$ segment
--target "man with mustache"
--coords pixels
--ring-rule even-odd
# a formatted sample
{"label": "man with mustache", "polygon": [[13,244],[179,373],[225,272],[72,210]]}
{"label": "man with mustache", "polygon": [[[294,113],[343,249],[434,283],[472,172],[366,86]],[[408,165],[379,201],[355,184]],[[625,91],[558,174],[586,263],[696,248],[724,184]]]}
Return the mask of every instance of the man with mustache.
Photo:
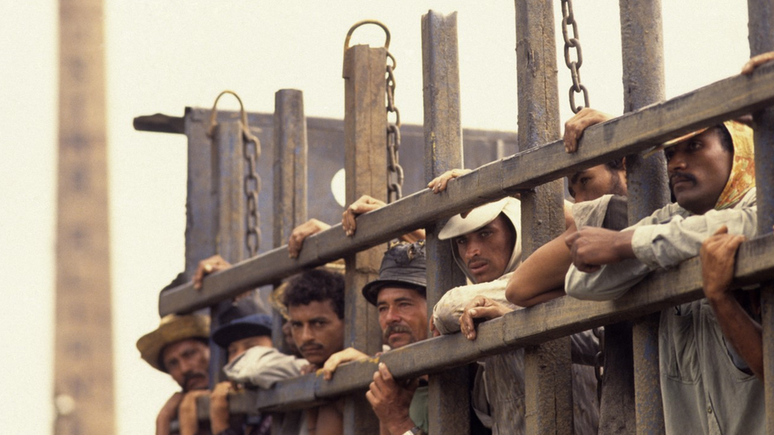
{"label": "man with mustache", "polygon": [[[510,277],[521,270],[520,203],[516,198],[507,197],[500,200],[475,208],[464,216],[456,215],[449,219],[439,234],[439,240],[450,240],[453,255],[457,264],[473,284],[454,288],[448,291],[433,308],[433,325],[441,333],[447,334],[459,331],[461,322],[468,320],[471,326],[462,332],[470,339],[476,338],[472,318],[491,319],[518,308],[505,300],[505,289]],[[479,419],[495,433],[524,433],[524,396],[523,349],[497,357],[504,359],[503,363],[480,370],[475,384],[473,397],[474,409]],[[593,434],[597,432],[598,422],[598,405],[596,397],[596,381],[593,369],[593,358],[597,351],[597,343],[590,331],[573,335],[572,348],[574,360],[573,371],[574,431],[579,434]],[[484,377],[494,380],[505,376],[516,381],[511,385],[514,408],[520,411],[508,418],[509,427],[499,427],[497,419],[492,418],[490,411],[505,409],[495,398],[501,396],[488,391]],[[600,174],[595,175],[600,185],[619,184],[621,171],[610,172],[605,165],[600,165]],[[576,180],[569,180],[577,189],[576,194],[587,195],[587,183],[579,183],[580,177],[591,177],[580,172]],[[431,182],[431,187],[439,182],[442,177]],[[470,317],[471,310],[477,315]]]}
{"label": "man with mustache", "polygon": [[[384,344],[392,350],[427,338],[428,328],[426,294],[426,264],[424,240],[413,243],[401,243],[393,245],[383,256],[378,279],[365,285],[362,290],[363,295],[369,302],[377,307]],[[385,363],[380,363],[366,396],[380,422],[380,435],[407,435],[426,434],[428,430],[427,379],[414,379],[406,381],[395,381]],[[331,356],[323,367],[323,377],[329,381],[339,364],[370,357],[354,348],[348,348]]]}
{"label": "man with mustache", "polygon": [[138,340],[137,347],[143,359],[154,368],[170,375],[183,390],[172,395],[159,412],[156,423],[156,435],[166,435],[170,433],[170,423],[177,418],[178,408],[185,396],[193,391],[207,389],[209,380],[208,370],[210,353],[208,342],[209,338],[209,318],[202,315],[192,314],[183,316],[169,315],[162,318],[159,327],[150,333],[145,335]]}
{"label": "man with mustache", "polygon": [[[304,272],[290,280],[283,294],[283,303],[287,308],[292,336],[299,351],[310,364],[305,372],[312,372],[321,368],[331,355],[342,350],[344,341],[344,299],[345,286],[342,274],[320,268]],[[305,410],[304,423],[300,433],[319,435],[339,435],[343,433],[343,404],[341,400]]]}
{"label": "man with mustache", "polygon": [[[752,129],[738,121],[727,121],[712,127],[696,131],[664,144],[670,186],[676,202],[655,211],[652,215],[621,232],[597,228],[609,212],[603,200],[593,204],[600,212],[590,213],[586,222],[578,222],[579,231],[567,237],[566,242],[572,253],[573,264],[566,276],[566,294],[580,299],[607,300],[618,298],[653,270],[670,268],[689,258],[699,255],[703,243],[702,255],[705,298],[661,311],[659,331],[659,360],[666,433],[743,433],[748,434],[765,433],[763,385],[753,374],[759,371],[761,346],[759,311],[746,293],[734,295],[721,280],[730,283],[734,251],[743,238],[756,235],[756,201]],[[590,116],[604,121],[606,115],[590,111]]]}

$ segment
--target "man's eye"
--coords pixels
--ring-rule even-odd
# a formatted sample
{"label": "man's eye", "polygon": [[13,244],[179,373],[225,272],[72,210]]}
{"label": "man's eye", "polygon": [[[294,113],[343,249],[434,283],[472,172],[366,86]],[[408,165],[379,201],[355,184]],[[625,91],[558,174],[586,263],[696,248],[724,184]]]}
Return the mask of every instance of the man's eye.
{"label": "man's eye", "polygon": [[582,186],[586,186],[586,184],[592,179],[589,177],[585,177],[580,179],[580,183]]}
{"label": "man's eye", "polygon": [[457,245],[462,245],[466,244],[467,240],[463,239],[459,238],[461,239],[457,239],[456,242]]}

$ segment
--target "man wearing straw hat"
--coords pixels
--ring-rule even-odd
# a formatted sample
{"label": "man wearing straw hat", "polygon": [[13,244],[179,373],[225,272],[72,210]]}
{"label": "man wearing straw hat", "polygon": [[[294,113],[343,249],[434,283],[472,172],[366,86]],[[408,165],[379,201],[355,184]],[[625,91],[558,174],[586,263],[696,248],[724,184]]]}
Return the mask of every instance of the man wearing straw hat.
{"label": "man wearing straw hat", "polygon": [[210,319],[205,315],[192,314],[183,316],[169,315],[162,318],[158,328],[140,338],[137,342],[137,347],[143,359],[154,368],[170,375],[181,387],[181,391],[172,395],[159,412],[156,423],[156,435],[165,435],[169,433],[171,421],[176,419],[179,405],[187,393],[208,388],[209,378],[208,370],[210,353],[208,344]]}

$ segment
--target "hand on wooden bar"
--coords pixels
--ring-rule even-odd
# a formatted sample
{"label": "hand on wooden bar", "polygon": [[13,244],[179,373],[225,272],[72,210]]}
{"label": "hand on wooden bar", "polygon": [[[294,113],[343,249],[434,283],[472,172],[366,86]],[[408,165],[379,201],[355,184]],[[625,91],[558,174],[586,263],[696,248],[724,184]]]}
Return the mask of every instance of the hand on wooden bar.
{"label": "hand on wooden bar", "polygon": [[[350,237],[355,235],[357,224],[356,218],[361,215],[384,207],[387,203],[367,195],[363,195],[356,201],[349,206],[342,214],[342,227],[346,235]],[[425,238],[425,232],[422,228],[400,236],[401,240],[412,243]]]}
{"label": "hand on wooden bar", "polygon": [[338,366],[347,362],[369,358],[369,356],[364,353],[359,351],[351,347],[332,354],[325,362],[322,369],[322,373],[325,380],[331,380],[335,371]]}
{"label": "hand on wooden bar", "polygon": [[202,287],[203,280],[206,275],[231,268],[231,264],[219,255],[215,255],[204,260],[200,261],[194,274],[193,283],[194,288],[198,290]]}
{"label": "hand on wooden bar", "polygon": [[476,336],[476,329],[475,320],[479,319],[484,320],[489,320],[500,317],[507,313],[512,311],[512,309],[504,305],[490,299],[485,296],[480,295],[473,298],[465,307],[462,315],[459,320],[460,324],[460,329],[463,335],[469,340],[475,340]]}
{"label": "hand on wooden bar", "polygon": [[210,420],[211,430],[213,434],[218,434],[228,429],[229,427],[230,418],[228,406],[228,395],[232,388],[232,383],[227,381],[225,382],[220,382],[215,386],[210,395]]}
{"label": "hand on wooden bar", "polygon": [[613,116],[590,108],[584,108],[565,123],[564,138],[565,151],[568,153],[573,153],[577,151],[579,142],[584,130],[593,125],[601,123],[613,118]]}
{"label": "hand on wooden bar", "polygon": [[378,369],[374,374],[373,379],[366,396],[382,426],[386,425],[390,434],[401,434],[413,428],[414,424],[409,415],[410,403],[419,384],[419,378],[403,382],[396,381],[387,367],[384,363],[379,363]]}
{"label": "hand on wooden bar", "polygon": [[297,258],[303,246],[303,243],[306,238],[312,235],[328,229],[330,228],[330,225],[313,218],[293,229],[288,240],[288,248],[289,258]]}
{"label": "hand on wooden bar", "polygon": [[197,413],[197,399],[200,397],[207,396],[210,394],[209,390],[194,390],[185,394],[180,405],[178,413],[178,420],[180,427],[179,435],[197,435],[199,428],[199,423]]}
{"label": "hand on wooden bar", "polygon": [[169,426],[174,419],[178,412],[179,407],[184,395],[182,392],[176,392],[169,398],[160,411],[157,417],[156,424],[156,435],[168,435],[170,432]]}
{"label": "hand on wooden bar", "polygon": [[360,215],[381,208],[387,204],[382,201],[369,196],[370,195],[363,195],[345,210],[342,215],[342,227],[347,236],[352,236],[356,233],[357,225],[356,218]]}
{"label": "hand on wooden bar", "polygon": [[770,61],[774,60],[774,51],[765,53],[754,56],[747,62],[746,62],[741,71],[741,74],[747,75],[752,74],[753,71],[759,66]]}
{"label": "hand on wooden bar", "polygon": [[471,172],[471,169],[454,169],[447,171],[432,180],[428,183],[427,188],[431,189],[435,193],[439,193],[445,191],[448,184],[452,179],[456,178]]}

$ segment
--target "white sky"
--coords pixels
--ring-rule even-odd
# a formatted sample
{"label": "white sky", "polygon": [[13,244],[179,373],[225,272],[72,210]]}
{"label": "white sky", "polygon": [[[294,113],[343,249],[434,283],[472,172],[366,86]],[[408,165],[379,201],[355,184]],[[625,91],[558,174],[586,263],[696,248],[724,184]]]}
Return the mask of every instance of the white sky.
{"label": "white sky", "polygon": [[[272,113],[275,91],[288,87],[304,90],[306,116],[343,118],[342,50],[346,31],[357,21],[372,18],[384,22],[392,31],[391,52],[398,58],[396,98],[404,123],[422,123],[421,16],[432,8],[445,13],[458,11],[463,126],[516,131],[516,109],[514,5],[512,1],[400,0],[388,3],[351,0],[312,1],[202,0],[105,0],[109,156],[117,432],[122,435],[152,433],[156,413],[177,385],[139,359],[135,339],[157,326],[157,292],[184,267],[186,160],[184,136],[135,132],[131,118],[158,112],[181,117],[185,106],[208,107],[223,88],[236,90],[250,111]],[[53,285],[56,172],[57,1],[51,0],[0,1],[0,124],[2,158],[0,162],[0,292],[0,342],[5,347],[0,364],[0,390],[6,398],[0,408],[0,433],[41,434],[52,432]],[[746,1],[711,0],[664,1],[664,42],[668,98],[737,73],[748,54]],[[612,113],[622,112],[619,21],[617,2],[591,0],[574,4],[585,59],[580,74],[591,95],[592,107]],[[566,97],[571,80],[560,59],[560,97],[563,120],[570,116]],[[352,42],[382,45],[383,37],[378,31],[359,30]],[[234,109],[230,100],[221,107]]]}

